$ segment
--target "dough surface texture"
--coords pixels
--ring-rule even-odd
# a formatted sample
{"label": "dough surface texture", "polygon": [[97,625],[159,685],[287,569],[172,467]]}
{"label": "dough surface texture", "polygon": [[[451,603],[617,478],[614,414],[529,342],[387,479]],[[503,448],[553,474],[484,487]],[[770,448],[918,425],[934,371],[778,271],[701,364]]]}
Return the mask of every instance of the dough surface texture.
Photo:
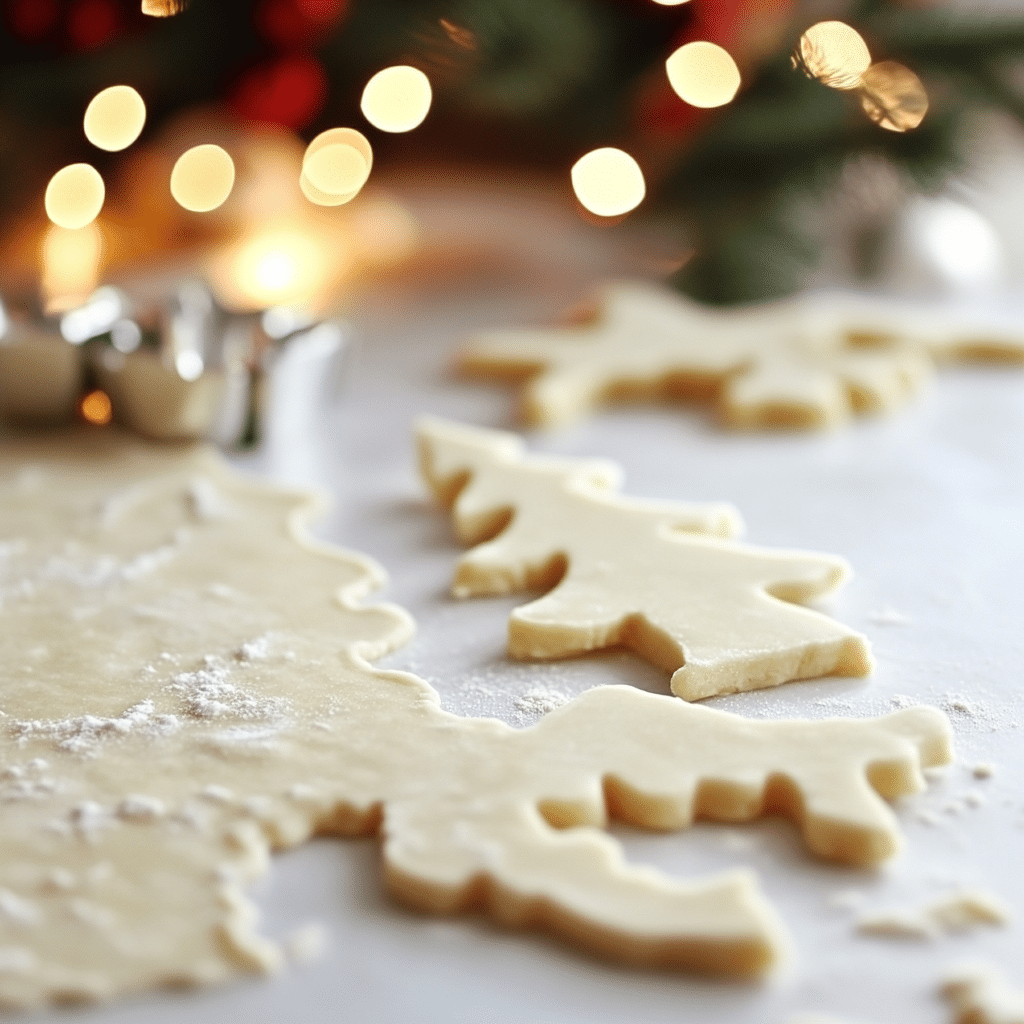
{"label": "dough surface texture", "polygon": [[596,318],[586,326],[485,332],[468,342],[460,356],[460,367],[474,375],[527,378],[523,400],[524,419],[536,426],[558,426],[581,418],[609,399],[715,395],[721,419],[731,427],[809,429],[836,427],[857,414],[891,411],[908,401],[932,378],[937,361],[976,360],[1024,364],[1024,334],[1019,325],[987,312],[958,310],[855,293],[810,293],[773,303],[725,311],[700,305],[668,290],[650,284],[622,282],[604,286],[593,303]]}
{"label": "dough surface texture", "polygon": [[808,847],[821,857],[853,864],[875,863],[900,847],[898,823],[884,799],[923,789],[922,768],[950,760],[949,724],[937,709],[915,708],[868,720],[756,721],[626,687],[598,687],[526,729],[444,713],[432,688],[409,674],[376,670],[368,664],[409,637],[412,621],[396,607],[360,603],[382,575],[369,560],[311,540],[303,527],[315,507],[308,498],[239,477],[205,448],[148,445],[108,430],[38,439],[5,438],[0,455],[0,1005],[21,1006],[112,997],[165,985],[204,984],[276,967],[281,951],[260,934],[244,886],[268,867],[269,853],[319,834],[381,836],[384,881],[398,897],[429,912],[483,911],[511,926],[546,928],[603,955],[630,963],[666,965],[742,979],[762,976],[784,958],[787,934],[748,870],[686,881],[625,862],[618,843],[601,829],[613,815],[650,829],[683,829],[697,816],[734,822],[773,812],[792,816]]}
{"label": "dough surface texture", "polygon": [[850,574],[844,559],[832,556],[757,548],[728,538],[740,531],[739,516],[728,506],[640,500],[617,494],[621,473],[616,464],[600,460],[560,459],[526,454],[517,435],[425,418],[418,429],[422,474],[442,504],[450,507],[459,539],[475,546],[459,561],[452,592],[461,597],[510,593],[530,589],[550,592],[512,612],[507,650],[515,658],[557,658],[621,644],[672,673],[672,692],[687,700],[778,685],[791,680],[829,675],[866,676],[873,666],[866,638],[819,612],[793,603],[833,593]]}

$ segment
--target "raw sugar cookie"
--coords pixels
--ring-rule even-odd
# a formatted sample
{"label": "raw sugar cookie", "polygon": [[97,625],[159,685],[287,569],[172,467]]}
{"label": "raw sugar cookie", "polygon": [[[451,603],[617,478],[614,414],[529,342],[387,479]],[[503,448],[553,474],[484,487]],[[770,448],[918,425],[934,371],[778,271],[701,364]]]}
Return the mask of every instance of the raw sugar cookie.
{"label": "raw sugar cookie", "polygon": [[276,967],[281,951],[259,933],[244,885],[268,867],[268,853],[317,835],[380,835],[385,882],[396,895],[430,912],[485,911],[511,926],[545,928],[620,962],[684,968],[727,977],[758,978],[779,962],[788,946],[783,928],[748,870],[683,881],[625,861],[617,841],[601,830],[611,815],[651,829],[684,829],[696,816],[741,822],[767,812],[789,814],[816,855],[845,863],[872,864],[899,848],[895,816],[883,800],[923,788],[922,768],[950,760],[948,724],[940,711],[919,707],[872,720],[756,721],[626,687],[594,688],[526,730],[445,713],[429,685],[408,674],[375,670],[367,663],[405,640],[412,623],[397,607],[360,603],[381,574],[367,559],[312,541],[305,532],[311,499],[242,479],[204,448],[151,445],[107,431],[39,439],[6,437],[0,455],[0,1001],[9,1006],[107,998],[163,985],[202,984]]}
{"label": "raw sugar cookie", "polygon": [[936,360],[980,360],[1024,364],[1024,332],[1017,321],[990,313],[846,292],[810,293],[772,303],[729,310],[703,306],[663,287],[629,282],[604,285],[593,302],[594,320],[585,326],[485,332],[470,341],[459,354],[461,368],[482,376],[526,378],[522,407],[528,424],[553,427],[581,418],[605,402],[622,398],[714,396],[722,421],[735,428],[833,428],[858,413],[886,412],[906,403],[932,378]]}
{"label": "raw sugar cookie", "polygon": [[940,990],[955,1012],[955,1024],[1024,1024],[1024,991],[1011,985],[999,970],[986,964],[972,964],[960,967],[950,972],[944,980]]}
{"label": "raw sugar cookie", "polygon": [[422,475],[452,515],[460,539],[475,546],[458,563],[452,592],[461,598],[541,589],[549,592],[511,613],[507,651],[515,658],[557,658],[621,644],[672,673],[672,691],[687,700],[773,686],[792,680],[829,675],[866,675],[872,670],[869,645],[863,636],[819,612],[792,603],[831,594],[850,574],[844,559],[833,556],[758,548],[729,539],[741,529],[738,515],[728,506],[646,501],[617,494],[621,471],[611,462],[528,455],[515,434],[425,418],[418,429]]}

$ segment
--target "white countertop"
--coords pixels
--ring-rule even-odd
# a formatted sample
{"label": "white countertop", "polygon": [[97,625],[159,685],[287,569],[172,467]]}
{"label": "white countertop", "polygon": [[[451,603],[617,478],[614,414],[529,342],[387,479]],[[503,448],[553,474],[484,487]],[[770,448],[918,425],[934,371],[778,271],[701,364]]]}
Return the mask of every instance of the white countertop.
{"label": "white countertop", "polygon": [[[375,841],[319,840],[277,858],[271,876],[256,889],[267,933],[279,937],[310,921],[330,932],[325,955],[276,977],[197,994],[159,995],[116,1006],[34,1019],[119,1024],[357,1021],[361,1024],[675,1024],[782,1024],[796,1012],[817,1012],[867,1024],[930,1024],[951,1019],[935,993],[942,970],[965,959],[989,959],[1024,987],[1024,794],[1017,779],[1024,768],[1024,614],[1024,374],[1014,370],[952,367],[906,411],[826,435],[726,433],[706,409],[681,406],[615,408],[566,431],[529,437],[538,450],[616,458],[627,470],[626,492],[637,496],[732,501],[745,517],[750,542],[842,554],[857,574],[827,610],[872,639],[879,667],[870,679],[798,683],[712,702],[742,714],[770,717],[862,716],[890,711],[901,695],[949,709],[962,696],[970,711],[952,710],[958,761],[927,793],[897,806],[907,850],[880,871],[861,871],[815,862],[803,851],[792,825],[775,819],[740,827],[704,824],[671,836],[615,828],[630,858],[687,878],[741,864],[753,867],[794,936],[799,961],[788,975],[766,986],[743,986],[608,966],[548,938],[509,933],[480,919],[439,920],[407,912],[381,890]],[[425,411],[485,426],[514,427],[514,388],[459,381],[448,369],[456,345],[471,329],[543,322],[604,277],[655,268],[631,240],[581,224],[553,199],[476,189],[438,195],[409,188],[406,198],[421,213],[428,242],[418,268],[361,297],[351,312],[352,340],[339,390],[274,420],[263,452],[237,460],[248,471],[329,489],[335,506],[318,533],[379,559],[392,579],[385,596],[409,609],[419,625],[416,639],[384,664],[416,672],[435,686],[452,712],[500,717],[517,726],[533,720],[514,700],[538,684],[572,694],[599,683],[626,682],[667,694],[667,674],[621,651],[542,665],[509,662],[503,655],[507,614],[522,598],[454,601],[446,593],[460,545],[414,475],[410,423]],[[913,906],[965,885],[993,892],[1012,909],[1012,924],[929,941],[877,939],[854,935],[852,913],[834,905],[835,895],[857,889],[866,907]],[[970,768],[982,760],[996,765],[994,778],[976,781]],[[948,810],[969,792],[981,794],[982,806]]]}

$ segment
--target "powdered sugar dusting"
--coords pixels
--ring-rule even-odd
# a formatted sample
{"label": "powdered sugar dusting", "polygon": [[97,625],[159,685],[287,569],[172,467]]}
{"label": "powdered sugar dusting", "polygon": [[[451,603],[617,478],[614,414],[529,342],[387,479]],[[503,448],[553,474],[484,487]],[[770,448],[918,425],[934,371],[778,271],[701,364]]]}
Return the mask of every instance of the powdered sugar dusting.
{"label": "powdered sugar dusting", "polygon": [[546,714],[567,703],[572,699],[572,695],[563,692],[546,686],[536,686],[514,700],[513,705],[515,709],[525,715],[534,715],[538,716]]}
{"label": "powdered sugar dusting", "polygon": [[216,719],[228,716],[253,721],[280,721],[287,713],[291,704],[286,698],[254,695],[239,688],[231,679],[231,671],[226,661],[215,656],[207,656],[202,667],[194,671],[178,673],[173,678],[168,688],[180,695],[184,714],[198,719]]}
{"label": "powdered sugar dusting", "polygon": [[154,701],[147,699],[133,705],[117,717],[105,717],[86,715],[60,720],[14,720],[8,727],[10,734],[20,742],[39,738],[53,741],[58,749],[88,757],[96,757],[105,742],[135,734],[153,738],[171,734],[181,726],[177,716],[155,713]]}

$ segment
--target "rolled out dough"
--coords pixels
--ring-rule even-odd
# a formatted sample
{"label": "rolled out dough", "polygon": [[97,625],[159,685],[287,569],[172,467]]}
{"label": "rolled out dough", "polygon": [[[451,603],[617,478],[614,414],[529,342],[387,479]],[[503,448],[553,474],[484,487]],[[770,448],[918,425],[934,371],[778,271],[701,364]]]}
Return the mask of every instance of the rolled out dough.
{"label": "rolled out dough", "polygon": [[268,853],[318,834],[382,834],[385,879],[395,894],[431,912],[483,909],[512,926],[545,926],[595,951],[627,962],[669,965],[732,977],[761,976],[779,962],[787,946],[785,932],[748,871],[685,882],[625,863],[616,842],[600,830],[610,813],[651,829],[682,829],[696,816],[738,821],[774,811],[790,814],[818,855],[855,863],[874,862],[899,846],[895,818],[882,799],[922,788],[921,767],[949,760],[949,725],[937,710],[907,709],[874,721],[759,722],[625,687],[596,687],[527,730],[445,714],[430,686],[408,674],[376,671],[368,664],[409,637],[412,621],[396,607],[360,603],[382,573],[364,558],[313,542],[303,529],[315,503],[239,477],[203,447],[147,445],[110,430],[3,440],[0,463],[0,1004],[16,1006],[111,997],[162,985],[211,983],[241,972],[273,969],[281,952],[258,933],[244,885],[268,866]]}

